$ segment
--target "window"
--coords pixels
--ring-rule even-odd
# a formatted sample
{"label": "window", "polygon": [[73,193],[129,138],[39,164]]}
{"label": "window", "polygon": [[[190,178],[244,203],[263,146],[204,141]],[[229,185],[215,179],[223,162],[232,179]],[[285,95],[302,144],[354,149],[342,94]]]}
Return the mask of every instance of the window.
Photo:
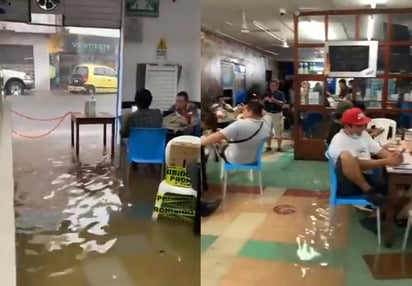
{"label": "window", "polygon": [[103,68],[95,68],[94,71],[94,75],[100,76],[104,76],[105,74],[105,69]]}
{"label": "window", "polygon": [[74,74],[78,74],[84,76],[84,75],[88,75],[88,68],[84,66],[79,66],[75,67],[73,74],[74,72]]}
{"label": "window", "polygon": [[0,64],[7,65],[32,65],[34,64],[33,57],[33,46],[29,45],[0,45]]}
{"label": "window", "polygon": [[115,71],[111,69],[107,68],[104,68],[105,75],[111,77],[117,77],[117,75]]}

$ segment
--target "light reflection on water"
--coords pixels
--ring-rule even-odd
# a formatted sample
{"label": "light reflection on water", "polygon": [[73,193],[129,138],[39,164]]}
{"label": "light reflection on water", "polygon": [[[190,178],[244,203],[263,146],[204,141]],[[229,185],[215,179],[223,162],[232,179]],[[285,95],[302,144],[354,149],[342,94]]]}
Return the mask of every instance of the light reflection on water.
{"label": "light reflection on water", "polygon": [[[198,285],[200,274],[200,257],[199,238],[193,236],[192,225],[176,221],[164,220],[152,221],[151,217],[155,196],[159,182],[157,174],[152,177],[134,172],[131,177],[131,196],[126,199],[118,196],[123,186],[111,165],[103,161],[93,165],[84,165],[71,167],[67,163],[55,168],[52,160],[48,160],[49,167],[26,164],[24,168],[16,168],[17,188],[15,194],[17,277],[17,286],[58,286],[74,285],[78,286],[105,285],[147,285],[193,286]],[[33,169],[37,169],[38,174],[34,174]]]}
{"label": "light reflection on water", "polygon": [[[326,255],[330,250],[336,243],[336,239],[342,234],[339,231],[343,226],[341,219],[338,215],[335,210],[332,216],[330,213],[331,212],[326,199],[324,203],[318,198],[314,198],[309,209],[302,217],[304,224],[303,233],[298,235],[296,239],[297,246],[296,255],[299,260],[303,262],[309,262],[317,264],[322,267],[328,267],[330,264],[330,258]],[[300,268],[302,278],[307,277],[309,273],[315,271],[313,267],[309,267],[304,263],[302,264],[295,264],[295,267]]]}
{"label": "light reflection on water", "polygon": [[[118,195],[120,183],[113,174],[112,168],[109,164],[99,163],[100,164],[78,166],[70,172],[58,176],[51,183],[51,190],[49,194],[42,197],[46,204],[37,202],[37,199],[33,199],[33,205],[28,205],[27,196],[25,202],[20,202],[16,194],[16,227],[17,247],[25,257],[42,256],[56,252],[65,252],[71,246],[70,253],[77,253],[72,259],[82,260],[87,257],[89,253],[105,254],[115,245],[117,238],[112,237],[106,230],[109,226],[110,217],[113,213],[120,212],[122,204]],[[19,263],[19,268],[28,273],[36,273],[44,268],[40,265],[30,265],[38,262],[42,259],[36,261],[32,259],[22,259]],[[73,274],[74,270],[69,267],[60,271],[51,273],[43,273],[50,277],[56,277]],[[43,206],[39,209],[37,205]],[[24,264],[29,261],[29,265]]]}

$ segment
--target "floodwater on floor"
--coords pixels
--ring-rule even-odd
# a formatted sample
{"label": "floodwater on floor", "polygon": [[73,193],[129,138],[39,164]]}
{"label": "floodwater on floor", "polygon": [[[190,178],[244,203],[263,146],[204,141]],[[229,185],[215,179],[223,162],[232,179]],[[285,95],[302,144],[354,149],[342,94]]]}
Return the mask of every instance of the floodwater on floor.
{"label": "floodwater on floor", "polygon": [[160,176],[141,169],[131,172],[130,194],[126,197],[121,195],[122,182],[108,159],[101,157],[100,144],[84,144],[81,160],[88,163],[76,163],[72,157],[72,152],[67,143],[60,140],[48,139],[32,142],[16,139],[14,143],[15,175],[16,186],[15,193],[17,273],[18,286],[58,286],[73,285],[79,286],[140,285],[167,285],[192,286],[200,284],[200,240],[193,233],[193,227],[191,223],[160,219],[156,221],[151,220],[154,200]]}

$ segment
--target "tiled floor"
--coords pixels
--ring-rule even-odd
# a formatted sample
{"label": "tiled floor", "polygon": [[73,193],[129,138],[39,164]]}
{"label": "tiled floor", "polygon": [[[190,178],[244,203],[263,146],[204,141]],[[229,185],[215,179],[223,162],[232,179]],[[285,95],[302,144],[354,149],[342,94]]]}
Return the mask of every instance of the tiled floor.
{"label": "tiled floor", "polygon": [[[358,220],[365,215],[356,211],[351,207],[340,207],[335,210],[331,224],[329,220],[328,197],[328,176],[326,163],[318,162],[297,162],[290,159],[290,153],[282,155],[265,155],[264,174],[273,173],[270,178],[263,179],[267,186],[262,197],[256,194],[256,183],[244,183],[248,178],[247,174],[234,173],[231,178],[232,185],[229,189],[229,193],[224,204],[217,213],[202,221],[202,286],[256,285],[299,286],[361,285],[367,283],[371,285],[411,285],[412,264],[410,256],[400,254],[400,242],[404,229],[399,229],[397,243],[394,249],[378,249],[376,236],[361,227]],[[211,182],[219,183],[217,165],[210,164]],[[207,196],[219,196],[220,185],[215,184]],[[298,170],[291,167],[300,166]],[[412,248],[410,241],[409,252]],[[305,185],[309,189],[302,189]],[[389,278],[396,280],[385,280]]]}

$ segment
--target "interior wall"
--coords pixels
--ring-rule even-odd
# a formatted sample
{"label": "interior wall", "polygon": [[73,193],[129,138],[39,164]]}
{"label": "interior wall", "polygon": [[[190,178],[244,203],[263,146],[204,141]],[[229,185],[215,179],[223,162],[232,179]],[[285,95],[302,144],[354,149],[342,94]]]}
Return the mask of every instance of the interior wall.
{"label": "interior wall", "polygon": [[121,92],[122,101],[133,101],[136,87],[136,71],[137,63],[159,63],[156,59],[156,48],[158,43],[161,38],[165,39],[167,43],[167,62],[182,65],[182,72],[179,83],[178,89],[188,91],[191,101],[200,101],[200,39],[199,35],[200,27],[200,2],[191,0],[179,0],[175,2],[171,1],[160,1],[159,14],[159,18],[139,18],[141,27],[137,28],[126,25],[124,28],[124,35],[127,29],[132,29],[142,34],[142,41],[138,43],[129,42],[125,38],[123,54],[122,73],[123,79]]}
{"label": "interior wall", "polygon": [[233,41],[227,40],[208,32],[201,32],[201,84],[202,104],[208,104],[215,100],[216,96],[222,94],[221,81],[221,61],[225,61],[243,64],[246,68],[246,89],[257,88],[259,92],[264,92],[266,88],[266,70],[272,70],[272,78],[277,78],[276,61],[274,59]]}
{"label": "interior wall", "polygon": [[16,285],[16,266],[15,243],[15,239],[14,192],[13,161],[12,138],[12,121],[11,106],[0,94],[0,178],[0,182],[2,194],[2,198],[0,202],[0,212],[1,216],[0,227],[2,232],[1,235],[1,239],[0,250],[2,254],[0,258],[0,272],[2,279],[1,285],[8,285],[12,286]]}

